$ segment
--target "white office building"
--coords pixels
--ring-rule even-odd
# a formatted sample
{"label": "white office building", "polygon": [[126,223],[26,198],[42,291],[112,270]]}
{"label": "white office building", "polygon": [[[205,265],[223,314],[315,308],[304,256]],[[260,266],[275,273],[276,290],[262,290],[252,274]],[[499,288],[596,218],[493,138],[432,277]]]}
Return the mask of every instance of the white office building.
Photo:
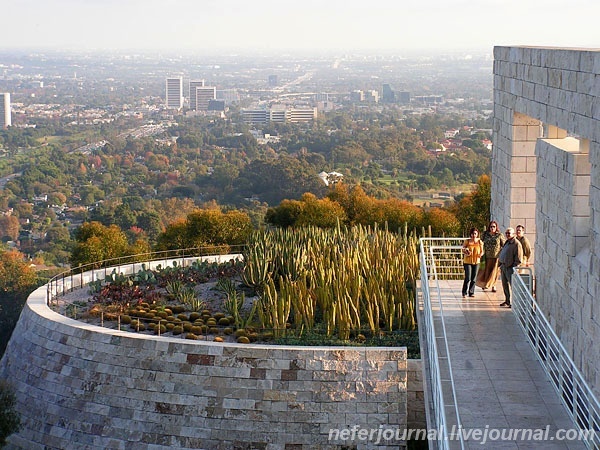
{"label": "white office building", "polygon": [[0,93],[0,128],[4,129],[12,125],[11,116],[11,110],[10,93]]}
{"label": "white office building", "polygon": [[189,85],[189,105],[191,110],[196,111],[197,109],[197,99],[196,88],[203,87],[205,86],[205,81],[203,80],[190,80]]}
{"label": "white office building", "polygon": [[166,78],[166,107],[170,109],[175,109],[180,110],[183,106],[183,81],[182,77],[175,77],[171,78]]}
{"label": "white office building", "polygon": [[195,92],[195,110],[200,111],[206,111],[209,109],[209,105],[210,101],[216,99],[216,87],[202,86],[204,87],[196,87]]}

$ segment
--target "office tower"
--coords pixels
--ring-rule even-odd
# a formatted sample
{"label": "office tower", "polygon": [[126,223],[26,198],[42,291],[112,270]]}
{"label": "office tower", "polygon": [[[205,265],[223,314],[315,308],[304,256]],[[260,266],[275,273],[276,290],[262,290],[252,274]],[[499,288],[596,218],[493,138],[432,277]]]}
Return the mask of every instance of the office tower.
{"label": "office tower", "polygon": [[355,90],[350,93],[350,97],[351,101],[356,102],[361,102],[365,101],[365,93],[361,90]]}
{"label": "office tower", "polygon": [[0,93],[0,128],[4,129],[12,125],[11,120],[11,112],[10,93]]}
{"label": "office tower", "polygon": [[268,79],[268,83],[270,87],[275,87],[279,84],[278,75],[269,75]]}
{"label": "office tower", "polygon": [[368,102],[375,103],[379,102],[379,92],[375,90],[369,90],[364,93],[364,100]]}
{"label": "office tower", "polygon": [[205,83],[204,84],[204,80],[190,80],[189,85],[189,99],[190,109],[195,111],[196,109],[197,111],[196,92],[196,88],[199,87],[204,87]]}
{"label": "office tower", "polygon": [[172,109],[181,109],[183,106],[183,82],[182,77],[176,77],[172,78],[166,78],[166,107]]}
{"label": "office tower", "polygon": [[392,89],[390,85],[391,84],[383,84],[382,91],[382,98],[383,102],[388,103],[394,103],[395,101],[395,93]]}
{"label": "office tower", "polygon": [[405,91],[401,91],[399,95],[399,99],[400,103],[407,104],[411,102],[411,97],[410,92]]}
{"label": "office tower", "polygon": [[216,99],[216,87],[202,86],[204,87],[196,87],[195,92],[196,90],[196,98],[195,102],[197,111],[207,111],[210,100]]}

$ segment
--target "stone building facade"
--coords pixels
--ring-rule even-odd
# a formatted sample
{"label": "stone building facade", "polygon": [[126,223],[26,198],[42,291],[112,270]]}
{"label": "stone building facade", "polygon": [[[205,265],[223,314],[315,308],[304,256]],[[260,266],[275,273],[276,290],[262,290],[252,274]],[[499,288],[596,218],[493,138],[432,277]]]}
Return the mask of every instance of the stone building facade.
{"label": "stone building facade", "polygon": [[572,49],[517,47],[495,47],[494,52],[494,117],[492,171],[492,196],[491,215],[504,227],[524,224],[534,249],[537,300],[567,350],[596,395],[600,396],[600,319],[600,49]]}

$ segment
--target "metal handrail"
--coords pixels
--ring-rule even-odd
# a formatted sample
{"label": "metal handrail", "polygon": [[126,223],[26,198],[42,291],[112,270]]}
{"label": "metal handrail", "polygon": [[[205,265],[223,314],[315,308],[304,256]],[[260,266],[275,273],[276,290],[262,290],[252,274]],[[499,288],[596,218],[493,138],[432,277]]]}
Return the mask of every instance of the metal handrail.
{"label": "metal handrail", "polygon": [[[518,276],[512,277],[512,310],[553,386],[574,423],[579,429],[582,440],[589,449],[600,450],[600,403],[564,347],[535,299],[535,278],[533,266],[519,266],[515,272]],[[424,301],[425,324],[419,324],[420,328],[427,336],[427,351],[432,385],[435,419],[435,426],[442,431],[442,435],[447,436],[448,422],[443,398],[439,398],[442,388],[439,363],[440,357],[433,325],[429,287],[430,282],[439,289],[438,280],[445,279],[458,279],[463,276],[462,270],[462,259],[459,252],[462,239],[454,238],[421,239],[421,288]],[[447,345],[443,320],[442,306],[440,298],[440,319],[442,336],[436,338]],[[437,441],[439,448],[448,448],[449,443],[445,441]],[[437,269],[443,265],[444,274],[440,274]],[[454,394],[452,378],[450,376],[450,385]]]}
{"label": "metal handrail", "polygon": [[516,269],[516,273],[520,276],[521,280],[525,283],[527,287],[529,292],[533,295],[535,295],[534,271],[533,266],[518,266]]}
{"label": "metal handrail", "polygon": [[589,449],[600,449],[600,403],[594,394],[561,342],[521,276],[517,276],[512,278],[512,309],[517,319],[536,355],[572,420],[582,433],[582,440]]}
{"label": "metal handrail", "polygon": [[[452,368],[444,319],[439,282],[438,266],[441,261],[444,269],[443,278],[460,276],[460,272],[455,269],[462,266],[461,250],[462,239],[432,238],[420,238],[421,291],[423,300],[423,311],[424,323],[418,325],[423,331],[426,342],[426,351],[431,377],[431,400],[433,404],[434,422],[434,428],[440,431],[437,442],[438,448],[448,449],[459,445],[462,450],[466,447],[461,433],[450,436],[446,406],[451,409],[455,417],[452,429],[459,431],[462,427],[456,397]],[[436,329],[429,285],[431,281],[437,292],[437,304],[440,313],[437,317],[442,326]],[[447,405],[444,399],[449,397],[449,392],[444,396],[444,385],[450,383],[451,404]],[[443,373],[447,379],[443,378],[440,363],[444,359],[448,369]],[[438,340],[442,341],[442,350],[438,346]],[[440,354],[440,350],[445,351],[445,356]],[[444,245],[431,245],[432,243],[442,244]],[[451,242],[456,244],[449,246]]]}
{"label": "metal handrail", "polygon": [[49,305],[54,298],[85,286],[92,282],[105,279],[114,271],[119,274],[128,275],[134,275],[145,267],[149,269],[155,269],[160,265],[165,267],[175,262],[184,267],[192,263],[201,257],[243,253],[245,245],[222,245],[220,246],[210,246],[173,250],[151,252],[114,258],[100,261],[72,268],[53,277],[47,284],[47,304]]}

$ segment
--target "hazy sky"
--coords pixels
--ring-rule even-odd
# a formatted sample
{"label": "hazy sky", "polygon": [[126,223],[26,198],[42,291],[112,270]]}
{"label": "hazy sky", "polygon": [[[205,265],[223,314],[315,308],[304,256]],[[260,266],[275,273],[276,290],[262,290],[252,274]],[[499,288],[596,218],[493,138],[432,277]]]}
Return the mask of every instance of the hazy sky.
{"label": "hazy sky", "polygon": [[595,0],[331,0],[12,0],[0,0],[0,13],[3,18],[0,28],[0,49],[26,48],[31,49],[172,49],[206,51],[211,49],[252,50],[308,49],[365,50],[377,49],[386,50],[434,50],[491,49],[495,45],[533,45],[575,47],[600,47],[600,1]]}

